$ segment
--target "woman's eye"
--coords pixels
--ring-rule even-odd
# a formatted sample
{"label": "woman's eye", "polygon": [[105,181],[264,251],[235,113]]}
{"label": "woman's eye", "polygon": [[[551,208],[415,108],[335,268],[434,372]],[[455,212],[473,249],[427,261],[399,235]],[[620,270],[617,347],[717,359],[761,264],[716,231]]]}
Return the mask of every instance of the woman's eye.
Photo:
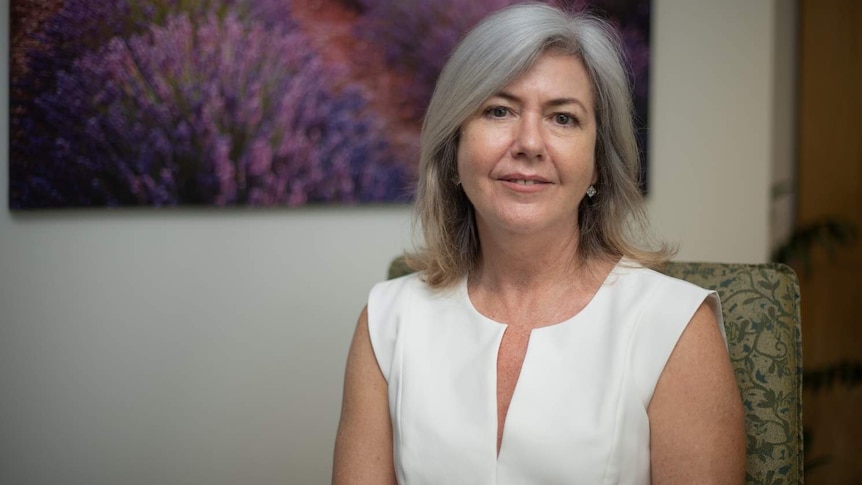
{"label": "woman's eye", "polygon": [[497,107],[492,107],[487,110],[487,112],[491,117],[498,118],[502,118],[506,116],[509,112],[507,108],[499,106],[495,106]]}
{"label": "woman's eye", "polygon": [[563,113],[558,114],[554,115],[554,119],[557,124],[564,125],[568,125],[575,124],[577,120],[573,116]]}

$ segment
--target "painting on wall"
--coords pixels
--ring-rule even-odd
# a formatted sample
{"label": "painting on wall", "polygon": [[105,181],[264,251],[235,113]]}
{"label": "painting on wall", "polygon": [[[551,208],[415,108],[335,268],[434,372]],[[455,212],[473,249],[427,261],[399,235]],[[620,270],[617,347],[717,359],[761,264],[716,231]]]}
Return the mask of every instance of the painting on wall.
{"label": "painting on wall", "polygon": [[[515,2],[508,0],[11,0],[10,115],[10,209],[146,206],[288,206],[408,202],[417,167],[418,136],[427,102],[445,58],[462,34],[488,13]],[[639,144],[645,154],[649,51],[650,0],[547,0],[567,8],[590,9],[617,25],[627,51],[634,83]]]}

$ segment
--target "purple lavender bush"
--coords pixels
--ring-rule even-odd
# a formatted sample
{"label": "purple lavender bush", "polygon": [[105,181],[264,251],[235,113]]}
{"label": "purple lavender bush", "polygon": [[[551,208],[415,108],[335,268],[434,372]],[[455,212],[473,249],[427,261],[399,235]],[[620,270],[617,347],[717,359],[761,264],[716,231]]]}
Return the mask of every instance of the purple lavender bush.
{"label": "purple lavender bush", "polygon": [[291,18],[290,0],[200,0],[196,1],[172,0],[66,0],[61,8],[46,24],[37,39],[44,47],[30,53],[30,70],[32,74],[26,82],[36,85],[28,88],[37,89],[42,86],[48,89],[53,88],[54,74],[61,71],[68,71],[75,60],[85,53],[100,49],[115,37],[127,38],[143,32],[151,26],[164,25],[168,18],[183,14],[192,19],[203,18],[213,14],[222,19],[230,12],[242,20],[250,20],[264,23],[267,27],[278,26],[282,28],[295,27]]}
{"label": "purple lavender bush", "polygon": [[70,69],[57,72],[55,90],[35,96],[27,122],[53,127],[47,136],[31,136],[22,151],[28,162],[13,163],[12,207],[210,204],[292,205],[329,201],[354,202],[398,199],[407,183],[407,170],[393,161],[379,120],[367,109],[363,90],[341,81],[339,70],[323,64],[300,32],[241,18],[230,11],[193,20],[181,14],[130,38],[114,37],[103,48],[81,55]]}

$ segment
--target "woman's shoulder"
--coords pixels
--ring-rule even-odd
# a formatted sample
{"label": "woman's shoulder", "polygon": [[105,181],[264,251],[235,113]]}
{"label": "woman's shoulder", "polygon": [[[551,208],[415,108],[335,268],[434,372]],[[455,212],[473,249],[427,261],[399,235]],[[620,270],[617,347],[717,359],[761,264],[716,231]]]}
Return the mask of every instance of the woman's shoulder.
{"label": "woman's shoulder", "polygon": [[643,266],[634,262],[622,260],[614,269],[607,282],[612,285],[617,281],[621,282],[621,291],[616,294],[629,296],[622,297],[632,304],[639,302],[644,316],[652,316],[646,320],[676,322],[675,326],[680,330],[688,323],[696,311],[705,303],[712,309],[712,313],[718,321],[722,322],[720,299],[715,291]]}
{"label": "woman's shoulder", "polygon": [[623,257],[611,273],[614,275],[637,281],[638,283],[647,287],[653,287],[657,285],[671,289],[680,291],[711,292],[711,290],[701,287],[695,284],[666,274],[656,269],[649,268],[635,261]]}
{"label": "woman's shoulder", "polygon": [[424,272],[421,271],[378,282],[372,288],[370,294],[370,299],[384,299],[393,300],[407,295],[424,297],[428,299],[432,299],[447,298],[458,292],[458,290],[464,286],[465,279],[463,278],[457,283],[449,287],[443,288],[434,288],[427,283]]}
{"label": "woman's shoulder", "polygon": [[399,313],[399,309],[403,309],[418,301],[428,301],[439,298],[440,292],[431,288],[425,281],[421,272],[417,272],[378,282],[371,288],[368,299],[368,308],[370,317],[374,319],[380,315],[393,315]]}
{"label": "woman's shoulder", "polygon": [[371,297],[393,297],[406,291],[417,291],[427,287],[422,277],[421,273],[414,272],[409,274],[377,282],[372,287],[371,292]]}

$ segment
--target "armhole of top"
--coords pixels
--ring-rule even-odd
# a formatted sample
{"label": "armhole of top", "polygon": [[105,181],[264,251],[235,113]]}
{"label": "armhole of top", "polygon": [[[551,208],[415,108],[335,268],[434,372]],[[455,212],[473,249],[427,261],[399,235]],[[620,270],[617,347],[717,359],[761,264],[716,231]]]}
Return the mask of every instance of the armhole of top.
{"label": "armhole of top", "polygon": [[710,290],[704,301],[708,304],[714,315],[718,324],[720,333],[727,349],[728,343],[725,324],[723,318],[722,306],[717,292]]}

